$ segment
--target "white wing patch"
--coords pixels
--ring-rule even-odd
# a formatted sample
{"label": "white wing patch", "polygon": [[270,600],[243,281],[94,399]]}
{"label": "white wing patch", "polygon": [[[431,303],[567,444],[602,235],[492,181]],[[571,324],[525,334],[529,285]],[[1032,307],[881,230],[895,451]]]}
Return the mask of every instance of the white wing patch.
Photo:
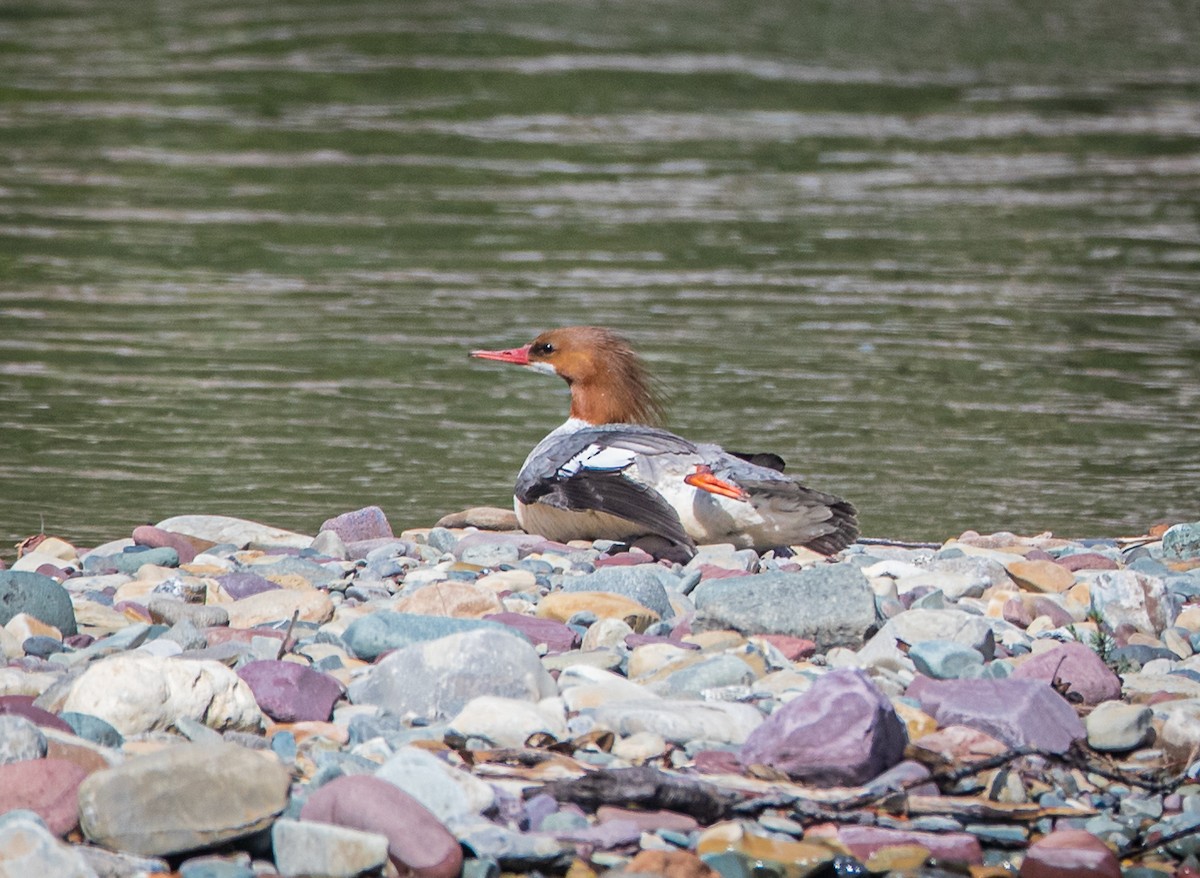
{"label": "white wing patch", "polygon": [[592,443],[559,467],[555,474],[561,479],[569,479],[584,470],[596,472],[618,472],[624,470],[634,462],[636,453],[625,449],[599,445]]}

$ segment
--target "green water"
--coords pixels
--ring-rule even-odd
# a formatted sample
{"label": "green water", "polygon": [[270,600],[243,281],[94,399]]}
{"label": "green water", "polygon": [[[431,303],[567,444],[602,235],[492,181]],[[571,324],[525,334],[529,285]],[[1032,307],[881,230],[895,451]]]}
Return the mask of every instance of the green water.
{"label": "green water", "polygon": [[472,504],[506,505],[516,469],[531,445],[565,416],[565,387],[544,377],[465,358],[470,348],[519,345],[547,326],[584,322],[617,326],[634,339],[673,396],[672,426],[689,437],[782,454],[810,483],[856,501],[867,535],[941,539],[967,528],[1084,535],[1138,533],[1157,520],[1200,519],[1200,15],[1193,3],[767,2],[157,2],[0,2],[0,548],[43,528],[84,545],[125,535],[137,524],[191,511],[238,515],[311,532],[328,516],[375,502],[400,530]]}

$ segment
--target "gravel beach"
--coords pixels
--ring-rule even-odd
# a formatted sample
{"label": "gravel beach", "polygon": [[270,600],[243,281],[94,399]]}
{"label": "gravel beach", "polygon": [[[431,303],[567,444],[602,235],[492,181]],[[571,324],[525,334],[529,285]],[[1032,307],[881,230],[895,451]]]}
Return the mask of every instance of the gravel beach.
{"label": "gravel beach", "polygon": [[685,565],[605,542],[558,544],[516,530],[511,512],[479,507],[398,534],[378,507],[331,517],[314,536],[224,516],[181,515],[88,550],[50,536],[28,539],[0,573],[0,878],[174,875],[190,878],[413,875],[431,878],[517,874],[723,876],[871,875],[1192,876],[1200,870],[1200,522],[1156,528],[1146,536],[1079,540],[967,532],[934,546],[863,540],[830,559],[803,550],[789,558],[706,545]]}

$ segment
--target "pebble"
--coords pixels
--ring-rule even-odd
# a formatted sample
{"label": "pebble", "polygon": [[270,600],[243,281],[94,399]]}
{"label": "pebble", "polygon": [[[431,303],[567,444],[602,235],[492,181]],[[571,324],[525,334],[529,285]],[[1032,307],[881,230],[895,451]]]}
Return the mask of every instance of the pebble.
{"label": "pebble", "polygon": [[[179,516],[88,551],[51,538],[0,574],[0,651],[0,874],[126,875],[176,871],[183,878],[387,874],[492,878],[503,873],[723,875],[877,872],[939,873],[931,863],[969,864],[977,878],[992,878],[1005,862],[1025,875],[1055,875],[1060,850],[1116,875],[1096,844],[1106,840],[1126,852],[1199,819],[1200,683],[1199,575],[1189,570],[1187,530],[1123,553],[1119,542],[966,533],[937,549],[859,544],[834,559],[763,557],[727,546],[702,546],[686,566],[603,542],[561,545],[516,532],[510,511],[472,511],[397,535],[381,509],[369,507],[328,518],[315,537],[221,516]],[[1023,745],[1043,752],[947,782],[938,768],[977,765]],[[1128,867],[1131,878],[1197,851],[1183,838]],[[867,791],[885,797],[823,820],[823,810]],[[1119,780],[1122,771],[1175,783],[1164,795]],[[1082,748],[1078,763],[1057,758],[1083,739],[1105,759]]]}

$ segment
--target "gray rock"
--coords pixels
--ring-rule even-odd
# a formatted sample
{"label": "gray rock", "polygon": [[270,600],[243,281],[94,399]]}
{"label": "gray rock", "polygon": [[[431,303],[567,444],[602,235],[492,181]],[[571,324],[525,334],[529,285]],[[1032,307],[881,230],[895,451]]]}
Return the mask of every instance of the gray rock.
{"label": "gray rock", "polygon": [[867,631],[875,624],[875,600],[867,580],[860,570],[848,563],[815,566],[795,573],[779,572],[740,577],[731,577],[702,582],[691,594],[698,611],[691,624],[694,631],[731,628],[746,634],[782,634],[814,640],[822,651],[837,646],[860,648]]}
{"label": "gray rock", "polygon": [[[158,638],[178,643],[184,651],[193,650],[203,650],[207,648],[208,643],[205,635],[190,619],[185,617],[173,625],[171,629]],[[227,625],[228,617],[226,612],[225,619]]]}
{"label": "gray rock", "polygon": [[59,842],[37,815],[29,811],[19,810],[0,815],[0,878],[28,878],[32,876],[53,876],[57,878],[98,878],[97,873],[76,849]]}
{"label": "gray rock", "polygon": [[274,823],[271,834],[276,868],[283,878],[350,878],[381,869],[388,861],[388,838],[383,835],[325,823],[280,819]]}
{"label": "gray rock", "polygon": [[349,699],[356,704],[376,704],[396,714],[408,714],[428,718],[453,716],[477,695],[493,695],[535,701],[557,694],[557,688],[532,646],[523,637],[498,626],[499,630],[483,629],[467,631],[434,640],[417,643],[391,653],[349,687]]}
{"label": "gray rock", "polygon": [[80,826],[91,841],[114,850],[153,856],[165,856],[199,849],[245,837],[269,826],[287,804],[291,775],[277,759],[229,743],[211,745],[183,744],[132,759],[116,767],[92,773],[79,789]]}
{"label": "gray rock", "polygon": [[342,640],[355,656],[366,661],[374,661],[385,652],[467,631],[484,630],[508,632],[507,628],[501,624],[479,620],[380,611],[357,619],[348,626],[342,635]]}
{"label": "gray rock", "polygon": [[47,751],[47,741],[38,726],[25,717],[13,714],[0,714],[0,765],[16,762],[43,758]]}
{"label": "gray rock", "polygon": [[901,762],[907,742],[906,728],[887,698],[861,670],[843,669],[826,673],[806,691],[773,713],[747,740],[740,750],[739,759],[746,766],[761,764],[782,771],[798,781],[828,786],[863,784]]}
{"label": "gray rock", "polygon": [[698,697],[704,690],[727,686],[745,686],[754,682],[757,676],[747,663],[733,655],[716,655],[676,671],[660,681],[650,684],[647,688],[658,694],[666,696],[689,696]]}
{"label": "gray rock", "polygon": [[455,552],[458,557],[462,562],[488,568],[494,568],[503,565],[515,565],[519,559],[519,551],[518,546],[510,542],[498,541],[485,542],[481,541],[474,541],[464,546],[465,539],[459,542]]}
{"label": "gray rock", "polygon": [[660,619],[670,619],[675,615],[667,593],[667,588],[678,589],[681,580],[678,576],[660,565],[647,563],[629,566],[606,567],[580,576],[571,576],[564,579],[562,590],[566,592],[604,592],[617,594],[631,599],[656,612]]}
{"label": "gray rock", "polygon": [[68,591],[52,578],[35,572],[0,570],[0,626],[6,625],[16,614],[25,613],[58,629],[63,636],[71,636],[77,633],[74,609]]}
{"label": "gray rock", "polygon": [[[171,869],[166,860],[159,858],[141,857],[109,851],[99,847],[88,845],[81,845],[74,848],[101,878],[148,878],[152,875],[169,873]],[[188,874],[186,863],[180,867],[179,878],[209,878],[201,874]],[[242,878],[242,876],[229,876],[229,878]]]}
{"label": "gray rock", "polygon": [[1113,629],[1125,624],[1131,625],[1141,632],[1156,635],[1173,622],[1179,610],[1179,597],[1167,592],[1163,579],[1130,569],[1112,571],[1084,572],[1079,575],[1090,583],[1091,610]]}
{"label": "gray rock", "polygon": [[89,714],[70,711],[64,711],[58,716],[70,726],[79,737],[88,740],[106,747],[119,748],[123,745],[124,738],[110,723]]}

